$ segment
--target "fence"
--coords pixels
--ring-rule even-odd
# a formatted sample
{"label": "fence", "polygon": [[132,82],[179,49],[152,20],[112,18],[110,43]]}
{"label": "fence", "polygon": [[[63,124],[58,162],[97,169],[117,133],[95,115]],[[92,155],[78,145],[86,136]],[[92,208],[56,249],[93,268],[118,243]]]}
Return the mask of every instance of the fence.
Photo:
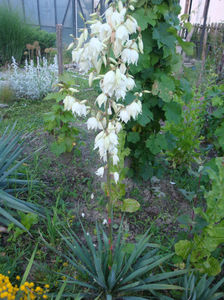
{"label": "fence", "polygon": [[104,0],[0,0],[0,5],[3,4],[7,5],[11,10],[17,10],[22,16],[25,22],[34,26],[39,26],[40,28],[50,32],[56,32],[56,24],[63,24],[63,43],[69,43],[70,39],[69,35],[73,32],[73,35],[77,37],[79,32],[79,29],[83,27],[83,21],[80,16],[80,12],[86,20],[91,12],[92,13],[99,4],[101,7],[101,13],[104,8]]}

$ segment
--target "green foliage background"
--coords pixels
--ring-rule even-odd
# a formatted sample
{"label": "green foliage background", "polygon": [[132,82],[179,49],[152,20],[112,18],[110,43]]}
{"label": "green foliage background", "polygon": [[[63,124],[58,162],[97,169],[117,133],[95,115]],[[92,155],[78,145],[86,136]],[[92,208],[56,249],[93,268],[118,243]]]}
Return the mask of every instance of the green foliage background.
{"label": "green foliage background", "polygon": [[[177,32],[180,28],[178,16],[180,9],[179,0],[141,0],[136,3],[137,8],[133,13],[142,31],[142,35],[144,46],[144,54],[140,56],[138,66],[131,66],[130,70],[136,81],[136,87],[139,91],[144,90],[148,90],[152,93],[145,93],[142,98],[143,111],[136,121],[129,122],[126,128],[128,132],[127,137],[128,146],[131,150],[131,157],[133,170],[137,176],[141,176],[145,180],[149,179],[152,175],[157,175],[155,156],[163,150],[170,150],[176,145],[173,136],[168,133],[164,135],[160,134],[161,125],[166,120],[174,122],[178,122],[181,117],[181,105],[175,101],[174,95],[179,95],[186,103],[191,97],[191,93],[189,83],[184,79],[178,79],[176,73],[180,69],[181,63],[181,55],[176,53],[176,45],[179,44],[186,53],[191,54],[193,49],[192,44],[182,41]],[[126,100],[128,103],[130,96]]]}

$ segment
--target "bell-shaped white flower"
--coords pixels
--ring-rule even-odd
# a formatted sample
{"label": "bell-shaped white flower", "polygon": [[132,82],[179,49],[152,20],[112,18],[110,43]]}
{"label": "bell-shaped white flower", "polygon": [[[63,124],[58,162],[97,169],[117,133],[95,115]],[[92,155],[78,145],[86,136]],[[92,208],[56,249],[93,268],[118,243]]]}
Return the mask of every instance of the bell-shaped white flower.
{"label": "bell-shaped white flower", "polygon": [[126,84],[126,86],[128,90],[132,90],[133,89],[135,85],[135,81],[130,77],[127,77]]}
{"label": "bell-shaped white flower", "polygon": [[90,26],[91,32],[93,35],[98,35],[100,32],[102,24],[100,21],[97,21],[97,22],[93,24]]}
{"label": "bell-shaped white flower", "polygon": [[114,172],[114,175],[113,173],[115,184],[116,182],[116,185],[119,180],[119,173],[118,172]]}
{"label": "bell-shaped white flower", "polygon": [[112,157],[113,161],[113,165],[117,165],[118,161],[119,163],[119,159],[118,155],[113,155]]}
{"label": "bell-shaped white flower", "polygon": [[136,118],[138,115],[139,114],[142,112],[142,105],[140,100],[136,101],[133,101],[130,105],[129,104],[126,108],[128,112],[128,113],[133,119],[137,119]]}
{"label": "bell-shaped white flower", "polygon": [[78,102],[74,102],[72,106],[72,110],[73,114],[77,114],[79,116],[86,116],[87,114],[87,108],[85,104],[82,104]]}
{"label": "bell-shaped white flower", "polygon": [[110,23],[114,29],[115,29],[124,22],[124,15],[121,14],[116,11],[115,10],[111,16]]}
{"label": "bell-shaped white flower", "polygon": [[121,110],[119,114],[120,119],[125,123],[126,123],[130,120],[130,116],[126,108],[125,108],[121,109]]}
{"label": "bell-shaped white flower", "polygon": [[90,57],[94,56],[98,56],[100,52],[102,49],[102,42],[98,40],[100,39],[94,37],[92,38],[91,38],[89,42],[88,49]]}
{"label": "bell-shaped white flower", "polygon": [[68,97],[67,95],[63,101],[64,105],[64,109],[70,111],[68,110],[72,110],[72,108],[73,104],[77,101],[76,100],[74,97],[68,95]]}
{"label": "bell-shaped white flower", "polygon": [[103,41],[107,40],[111,37],[112,31],[111,27],[106,23],[104,24],[100,27],[99,36],[100,40]]}
{"label": "bell-shaped white flower", "polygon": [[103,93],[101,93],[96,99],[96,101],[100,108],[103,104],[105,105],[107,100],[107,96]]}
{"label": "bell-shaped white flower", "polygon": [[126,29],[125,25],[120,25],[117,29],[115,34],[116,38],[122,41],[123,43],[128,40],[129,36],[129,34],[127,28]]}
{"label": "bell-shaped white flower", "polygon": [[100,121],[99,121],[94,117],[92,117],[88,119],[87,122],[87,126],[88,130],[90,129],[95,130],[99,129],[103,129],[102,125],[101,125]]}
{"label": "bell-shaped white flower", "polygon": [[137,22],[134,18],[130,18],[130,17],[125,21],[125,25],[128,30],[129,34],[131,34],[136,33],[137,27],[138,26]]}
{"label": "bell-shaped white flower", "polygon": [[136,50],[132,49],[125,48],[122,52],[121,54],[121,58],[124,63],[131,64],[136,64],[137,66],[137,63],[139,56],[138,52]]}
{"label": "bell-shaped white flower", "polygon": [[115,72],[111,70],[112,71],[107,72],[104,76],[103,81],[101,87],[104,93],[105,94],[107,94],[111,97],[113,95],[116,79]]}
{"label": "bell-shaped white flower", "polygon": [[98,169],[97,170],[95,173],[97,176],[102,177],[103,177],[104,173],[104,167],[101,167]]}

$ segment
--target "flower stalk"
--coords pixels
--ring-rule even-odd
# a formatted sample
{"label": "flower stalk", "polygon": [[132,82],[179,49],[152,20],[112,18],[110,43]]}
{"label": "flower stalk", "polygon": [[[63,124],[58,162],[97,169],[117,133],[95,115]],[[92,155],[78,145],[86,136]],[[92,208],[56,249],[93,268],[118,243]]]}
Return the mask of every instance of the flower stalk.
{"label": "flower stalk", "polygon": [[[141,30],[138,25],[136,20],[128,13],[129,9],[133,10],[133,0],[128,0],[125,5],[122,1],[114,1],[105,12],[105,23],[99,15],[95,13],[91,15],[91,20],[87,22],[90,26],[90,38],[88,41],[88,32],[87,27],[83,29],[77,43],[77,47],[72,52],[73,61],[77,64],[80,70],[89,73],[89,85],[91,86],[94,81],[98,81],[101,89],[101,93],[96,99],[94,107],[89,106],[86,100],[80,101],[74,96],[69,95],[64,100],[64,104],[65,110],[71,110],[74,114],[85,117],[89,114],[91,115],[87,121],[87,128],[99,131],[96,136],[94,150],[98,149],[100,157],[104,164],[96,172],[96,176],[103,177],[106,169],[106,188],[108,200],[107,204],[110,247],[110,267],[112,266],[113,250],[113,205],[112,182],[116,184],[119,182],[119,172],[112,172],[112,165],[117,165],[119,161],[118,152],[118,135],[122,128],[122,123],[127,123],[131,118],[136,119],[143,109],[139,99],[142,95],[141,91],[133,91],[135,98],[130,104],[126,105],[124,101],[128,93],[135,89],[135,82],[133,77],[128,72],[130,64],[137,64],[139,56],[139,52],[143,53],[143,45],[141,35]],[[73,47],[75,43],[70,46]]]}

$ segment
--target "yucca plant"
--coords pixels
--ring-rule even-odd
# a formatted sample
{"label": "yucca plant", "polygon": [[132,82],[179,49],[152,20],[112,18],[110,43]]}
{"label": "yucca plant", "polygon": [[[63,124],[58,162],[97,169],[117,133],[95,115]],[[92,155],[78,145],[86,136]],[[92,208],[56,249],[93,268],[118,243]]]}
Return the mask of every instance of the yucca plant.
{"label": "yucca plant", "polygon": [[[110,251],[111,247],[110,242],[106,233],[100,226],[96,225],[97,245],[94,245],[91,237],[82,226],[84,237],[84,242],[70,229],[65,229],[65,234],[59,232],[64,243],[63,248],[63,253],[55,249],[48,244],[49,247],[66,260],[74,267],[78,275],[78,279],[74,279],[71,275],[70,277],[65,274],[60,275],[67,277],[66,284],[78,285],[83,291],[79,294],[85,299],[104,299],[111,300],[113,299],[134,300],[155,299],[151,297],[147,298],[144,294],[153,296],[158,291],[176,290],[177,289],[181,290],[182,288],[174,284],[176,279],[187,271],[182,270],[167,272],[158,272],[160,265],[164,262],[171,258],[172,254],[164,255],[157,254],[159,245],[149,243],[150,236],[147,231],[134,247],[132,254],[126,251],[127,245],[125,241],[122,237],[122,224],[120,227],[115,244],[113,248],[112,263],[110,268]],[[74,299],[75,295],[66,293],[66,297],[70,297]],[[167,280],[172,280],[171,285]]]}
{"label": "yucca plant", "polygon": [[216,281],[216,277],[208,277],[208,279],[206,274],[199,280],[197,275],[193,273],[189,274],[186,274],[184,278],[184,292],[182,296],[181,300],[213,300],[224,299],[224,292],[218,292],[218,289],[224,285],[224,278],[220,279],[222,280]]}
{"label": "yucca plant", "polygon": [[12,195],[19,191],[23,191],[27,190],[28,180],[24,179],[23,174],[19,173],[18,168],[29,158],[27,157],[21,160],[17,160],[19,156],[22,152],[24,148],[23,146],[23,142],[20,143],[21,139],[21,135],[14,133],[15,125],[11,129],[8,126],[0,138],[0,223],[7,226],[9,223],[13,223],[26,231],[26,228],[20,223],[16,217],[16,211],[20,211],[30,213],[36,213],[41,214],[41,211],[39,207],[33,204],[19,199]]}

